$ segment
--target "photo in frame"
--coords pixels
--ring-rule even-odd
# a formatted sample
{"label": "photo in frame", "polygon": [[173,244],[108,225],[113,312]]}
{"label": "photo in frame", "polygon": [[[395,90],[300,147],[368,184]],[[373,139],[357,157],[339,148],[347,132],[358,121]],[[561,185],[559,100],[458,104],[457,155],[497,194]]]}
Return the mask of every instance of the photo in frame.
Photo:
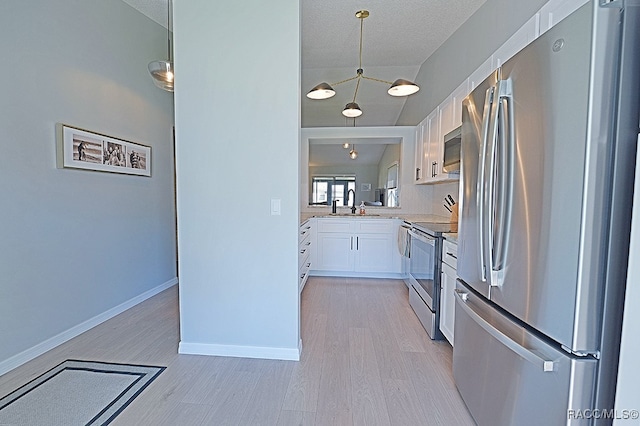
{"label": "photo in frame", "polygon": [[151,177],[151,147],[97,133],[69,126],[58,122],[56,126],[57,140],[57,168],[72,168]]}

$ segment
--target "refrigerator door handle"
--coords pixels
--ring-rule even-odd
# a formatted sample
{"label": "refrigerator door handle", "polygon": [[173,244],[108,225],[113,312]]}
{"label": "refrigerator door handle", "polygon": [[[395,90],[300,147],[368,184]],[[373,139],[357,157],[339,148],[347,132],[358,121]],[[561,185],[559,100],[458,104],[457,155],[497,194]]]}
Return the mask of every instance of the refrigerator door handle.
{"label": "refrigerator door handle", "polygon": [[486,180],[484,184],[486,188],[483,202],[485,238],[483,244],[487,256],[485,269],[489,270],[490,277],[489,286],[496,286],[500,284],[495,278],[493,266],[495,262],[495,256],[494,249],[495,245],[496,199],[496,169],[498,150],[497,141],[499,133],[499,121],[500,91],[501,81],[498,81],[495,90],[490,112],[491,117],[486,142],[485,152],[487,153],[486,162],[484,166],[486,168],[485,175]]}
{"label": "refrigerator door handle", "polygon": [[496,184],[498,176],[496,176],[496,167],[498,151],[497,141],[499,133],[499,111],[501,87],[502,81],[498,80],[491,93],[486,134],[482,135],[484,139],[481,178],[482,193],[479,197],[481,204],[479,219],[481,230],[480,234],[481,254],[484,281],[488,281],[489,286],[500,286],[503,280],[497,280],[497,275],[494,271],[494,258],[496,210]]}
{"label": "refrigerator door handle", "polygon": [[[501,80],[499,83],[496,119],[497,123],[495,155],[492,170],[496,180],[492,186],[492,207],[490,211],[494,211],[494,223],[491,227],[492,232],[491,261],[491,286],[502,286],[504,279],[503,271],[507,249],[506,245],[510,231],[512,204],[513,154],[515,140],[514,119],[512,109],[513,105],[511,80]],[[498,226],[493,226],[496,222]]]}
{"label": "refrigerator door handle", "polygon": [[486,92],[483,110],[482,127],[482,136],[479,173],[477,181],[477,203],[478,219],[477,223],[478,227],[478,238],[480,262],[480,277],[483,282],[487,281],[487,273],[486,250],[485,250],[487,239],[486,231],[485,192],[487,151],[490,130],[491,116],[495,87],[491,86]]}
{"label": "refrigerator door handle", "polygon": [[459,289],[455,289],[455,296],[457,301],[457,305],[463,309],[466,314],[495,339],[522,358],[535,365],[541,368],[543,372],[553,372],[555,363],[553,360],[546,360],[530,350],[522,346],[503,333],[488,322],[469,305],[468,300],[468,293]]}

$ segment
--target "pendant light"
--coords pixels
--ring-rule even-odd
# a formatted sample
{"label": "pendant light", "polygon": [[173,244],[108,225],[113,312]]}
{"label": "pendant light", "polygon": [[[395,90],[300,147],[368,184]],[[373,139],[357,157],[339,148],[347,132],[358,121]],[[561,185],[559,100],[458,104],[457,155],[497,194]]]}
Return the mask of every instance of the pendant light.
{"label": "pendant light", "polygon": [[393,82],[370,77],[364,75],[362,64],[363,26],[364,19],[369,16],[369,11],[365,10],[360,10],[354,14],[360,21],[359,65],[359,67],[356,71],[356,76],[331,84],[324,82],[317,85],[307,93],[307,98],[318,100],[327,99],[334,96],[336,92],[332,87],[353,80],[357,80],[356,86],[352,102],[347,103],[342,113],[345,117],[353,118],[358,117],[363,113],[356,101],[360,80],[365,79],[385,83],[390,85],[387,93],[392,96],[407,96],[415,93],[419,90],[419,86],[412,82],[404,79],[398,79]]}
{"label": "pendant light", "polygon": [[168,1],[167,26],[168,52],[168,60],[154,61],[148,64],[148,69],[153,79],[154,84],[158,87],[169,92],[174,92],[174,70],[173,63],[171,59],[171,43],[170,32],[171,0]]}
{"label": "pendant light", "polygon": [[[355,149],[355,144],[352,144],[351,149],[349,153],[349,157],[353,160],[357,159],[358,153]],[[353,121],[353,126],[355,129],[356,125],[356,119],[354,116]],[[347,143],[346,143],[342,146],[345,148],[349,148],[349,144]]]}
{"label": "pendant light", "polygon": [[[345,117],[354,118],[359,117],[363,113],[358,104],[354,102],[351,102],[346,105],[344,111],[343,109],[342,113]],[[355,95],[354,98],[355,100]]]}
{"label": "pendant light", "polygon": [[353,160],[357,159],[358,153],[355,149],[355,143],[349,153],[349,157]]}

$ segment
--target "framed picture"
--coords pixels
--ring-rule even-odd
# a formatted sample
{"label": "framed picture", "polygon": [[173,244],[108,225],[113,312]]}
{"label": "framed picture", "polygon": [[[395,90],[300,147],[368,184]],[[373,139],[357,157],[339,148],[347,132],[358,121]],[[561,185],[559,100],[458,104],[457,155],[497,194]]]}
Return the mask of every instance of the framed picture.
{"label": "framed picture", "polygon": [[57,168],[72,168],[135,175],[151,177],[151,147],[100,134],[58,123],[56,127],[57,135]]}

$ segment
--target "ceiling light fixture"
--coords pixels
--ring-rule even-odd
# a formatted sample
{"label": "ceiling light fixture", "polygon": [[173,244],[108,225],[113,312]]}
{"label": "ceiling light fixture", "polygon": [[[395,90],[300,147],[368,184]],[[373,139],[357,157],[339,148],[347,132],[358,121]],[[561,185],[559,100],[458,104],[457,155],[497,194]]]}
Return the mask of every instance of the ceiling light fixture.
{"label": "ceiling light fixture", "polygon": [[154,84],[158,87],[169,92],[174,92],[174,68],[171,59],[170,17],[171,5],[171,0],[168,1],[167,26],[168,50],[168,60],[154,61],[148,64],[148,69],[153,79]]}
{"label": "ceiling light fixture", "polygon": [[419,88],[415,83],[402,79],[398,79],[394,82],[379,79],[370,77],[364,75],[362,64],[363,26],[364,19],[369,16],[369,11],[365,10],[360,10],[354,14],[360,21],[359,67],[356,71],[356,76],[340,81],[331,85],[325,82],[319,84],[312,89],[306,96],[311,99],[327,99],[335,95],[335,90],[331,87],[350,81],[357,80],[356,86],[352,102],[348,103],[342,112],[343,116],[354,118],[362,115],[362,111],[356,101],[358,91],[361,79],[365,79],[379,82],[389,84],[388,94],[392,96],[407,96],[417,92]]}

